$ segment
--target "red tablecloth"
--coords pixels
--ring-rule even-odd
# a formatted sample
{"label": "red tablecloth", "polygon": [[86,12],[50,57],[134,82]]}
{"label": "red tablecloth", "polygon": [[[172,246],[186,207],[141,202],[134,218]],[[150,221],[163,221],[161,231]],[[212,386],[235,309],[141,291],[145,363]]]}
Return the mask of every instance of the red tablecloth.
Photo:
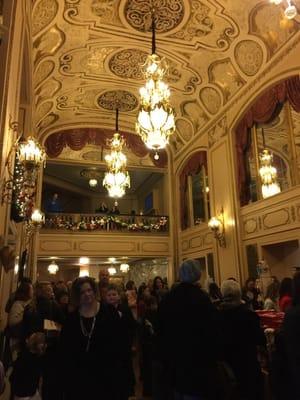
{"label": "red tablecloth", "polygon": [[271,311],[267,311],[261,310],[263,311],[256,311],[260,318],[261,324],[264,329],[268,328],[277,329],[280,327],[283,321],[284,317],[284,313],[282,312]]}

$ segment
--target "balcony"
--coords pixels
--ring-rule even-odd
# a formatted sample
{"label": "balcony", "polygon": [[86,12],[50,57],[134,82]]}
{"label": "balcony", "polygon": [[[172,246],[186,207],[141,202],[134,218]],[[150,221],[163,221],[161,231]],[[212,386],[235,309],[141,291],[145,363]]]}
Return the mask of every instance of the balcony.
{"label": "balcony", "polygon": [[134,216],[126,214],[115,215],[103,214],[70,214],[63,213],[59,214],[47,214],[45,226],[40,231],[38,242],[38,256],[65,256],[70,257],[86,255],[99,257],[115,255],[134,257],[138,256],[147,257],[170,257],[171,251],[168,222],[168,216]]}
{"label": "balcony", "polygon": [[45,224],[41,232],[42,233],[47,233],[61,231],[61,233],[66,233],[67,231],[71,233],[108,233],[118,233],[135,234],[137,233],[161,235],[168,235],[169,229],[168,216],[153,216],[121,214],[116,215],[110,214],[65,214],[67,213],[51,214],[46,214]]}

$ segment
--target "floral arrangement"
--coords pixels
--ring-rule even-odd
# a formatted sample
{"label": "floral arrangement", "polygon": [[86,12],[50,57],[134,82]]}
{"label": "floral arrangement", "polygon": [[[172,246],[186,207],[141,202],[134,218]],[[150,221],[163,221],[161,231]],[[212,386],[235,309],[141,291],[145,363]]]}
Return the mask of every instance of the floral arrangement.
{"label": "floral arrangement", "polygon": [[57,216],[45,219],[45,228],[52,229],[60,229],[76,231],[86,231],[105,230],[109,231],[114,230],[126,230],[134,232],[146,232],[161,231],[159,232],[167,231],[168,218],[164,216],[149,219],[144,218],[136,222],[131,218],[126,219],[118,216],[104,215],[103,216],[87,217],[83,217],[81,221],[77,222],[73,221],[71,217]]}

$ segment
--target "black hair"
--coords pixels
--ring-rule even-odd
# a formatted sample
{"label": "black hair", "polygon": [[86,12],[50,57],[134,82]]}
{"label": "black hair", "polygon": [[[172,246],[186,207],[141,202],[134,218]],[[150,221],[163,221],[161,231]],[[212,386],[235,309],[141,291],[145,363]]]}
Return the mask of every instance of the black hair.
{"label": "black hair", "polygon": [[292,296],[293,288],[293,281],[291,278],[287,277],[281,281],[281,282],[279,290],[279,298],[284,297],[282,296],[288,295]]}
{"label": "black hair", "polygon": [[87,277],[80,277],[74,280],[73,285],[72,283],[71,294],[72,302],[75,306],[79,306],[80,302],[81,288],[85,283],[88,283],[91,287],[95,295],[98,296],[97,283],[96,285],[95,279],[85,276]]}

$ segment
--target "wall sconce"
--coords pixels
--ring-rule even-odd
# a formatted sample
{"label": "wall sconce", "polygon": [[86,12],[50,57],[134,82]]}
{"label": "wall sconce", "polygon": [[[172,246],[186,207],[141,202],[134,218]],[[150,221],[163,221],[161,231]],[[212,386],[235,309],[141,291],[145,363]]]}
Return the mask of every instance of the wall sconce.
{"label": "wall sconce", "polygon": [[26,224],[26,233],[29,238],[30,238],[31,235],[39,230],[43,225],[45,221],[45,215],[38,209],[34,209],[31,215]]}
{"label": "wall sconce", "polygon": [[[5,166],[6,168],[4,175],[1,179],[2,192],[1,195],[1,203],[7,202],[16,206],[14,208],[16,214],[15,217],[19,220],[24,220],[30,212],[35,196],[36,188],[37,172],[41,165],[45,165],[46,154],[44,149],[35,138],[30,137],[26,140],[19,136],[9,152]],[[16,132],[17,127],[11,123],[11,127]],[[15,153],[14,166],[12,157]]]}
{"label": "wall sconce", "polygon": [[226,246],[225,232],[224,215],[223,206],[220,213],[217,217],[213,217],[208,221],[208,226],[214,234],[215,239],[218,241],[219,246],[225,248]]}

